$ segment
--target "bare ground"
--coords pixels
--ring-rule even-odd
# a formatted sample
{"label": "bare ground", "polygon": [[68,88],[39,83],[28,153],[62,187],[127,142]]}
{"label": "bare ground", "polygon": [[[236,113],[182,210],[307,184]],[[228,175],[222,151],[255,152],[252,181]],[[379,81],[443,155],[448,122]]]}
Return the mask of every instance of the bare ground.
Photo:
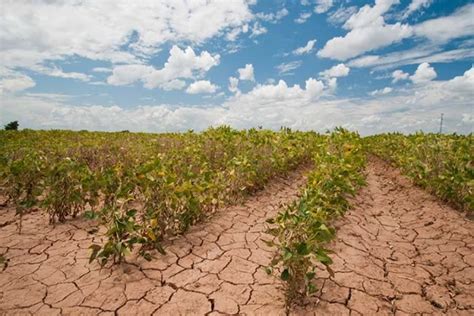
{"label": "bare ground", "polygon": [[[0,253],[5,253],[10,260],[8,268],[0,274],[0,314],[15,315],[32,314],[37,315],[120,314],[129,315],[231,314],[285,315],[283,293],[280,282],[265,274],[262,267],[268,264],[273,252],[259,239],[264,238],[264,220],[275,214],[281,205],[295,199],[305,180],[302,168],[289,176],[271,181],[264,190],[251,197],[241,206],[234,206],[223,209],[210,220],[194,227],[186,234],[170,242],[167,256],[157,255],[153,261],[147,262],[139,258],[130,258],[126,264],[101,270],[96,263],[88,264],[89,244],[103,240],[98,234],[88,234],[93,223],[78,219],[52,227],[47,224],[47,217],[38,212],[27,215],[24,224],[24,234],[18,235],[11,211],[0,209]],[[320,272],[318,280],[319,292],[307,305],[293,310],[292,314],[342,315],[407,314],[474,314],[474,223],[422,190],[413,186],[395,170],[378,160],[371,160],[368,167],[368,184],[353,201],[355,208],[337,222],[338,230],[337,240],[332,244],[335,276],[331,277],[324,272]]]}
{"label": "bare ground", "polygon": [[452,315],[474,315],[474,223],[466,219],[464,215],[441,202],[423,190],[414,186],[396,170],[380,160],[372,157],[367,169],[367,186],[363,188],[352,202],[355,207],[337,222],[338,229],[337,239],[332,246],[334,263],[331,267],[335,272],[334,278],[326,275],[318,280],[320,290],[317,297],[305,308],[301,308],[297,311],[302,314],[367,315],[447,314]]}
{"label": "bare ground", "polygon": [[268,265],[273,251],[262,242],[261,238],[272,239],[264,234],[265,220],[275,214],[283,205],[297,198],[297,194],[305,182],[304,172],[309,168],[303,168],[291,173],[289,177],[275,179],[266,185],[264,190],[251,197],[241,206],[232,206],[221,210],[208,221],[194,227],[185,234],[168,243],[166,256],[156,254],[156,258],[150,262],[135,257],[127,259],[128,263],[100,270],[97,263],[88,264],[89,247],[93,241],[97,243],[104,240],[98,234],[88,234],[93,224],[80,218],[54,227],[48,225],[46,216],[38,212],[27,215],[24,221],[22,235],[18,235],[11,210],[3,214],[0,223],[0,252],[10,259],[8,268],[0,274],[0,314],[69,315],[113,314],[124,315],[193,315],[244,314],[280,314],[284,312],[283,294],[277,280],[266,274],[262,267]]}

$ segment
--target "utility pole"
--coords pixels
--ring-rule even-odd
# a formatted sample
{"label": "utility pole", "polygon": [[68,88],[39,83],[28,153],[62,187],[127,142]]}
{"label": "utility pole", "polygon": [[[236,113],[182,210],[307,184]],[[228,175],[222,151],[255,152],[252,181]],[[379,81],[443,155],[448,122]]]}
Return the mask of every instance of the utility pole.
{"label": "utility pole", "polygon": [[443,122],[444,113],[441,113],[440,122],[439,134],[443,133],[442,132]]}

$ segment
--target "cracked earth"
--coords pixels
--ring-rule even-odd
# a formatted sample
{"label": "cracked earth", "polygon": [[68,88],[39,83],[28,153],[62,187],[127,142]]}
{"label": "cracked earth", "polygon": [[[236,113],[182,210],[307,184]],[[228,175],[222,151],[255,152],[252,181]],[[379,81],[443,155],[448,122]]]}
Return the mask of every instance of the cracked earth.
{"label": "cracked earth", "polygon": [[371,158],[367,170],[367,184],[352,201],[354,208],[335,224],[338,229],[336,239],[330,247],[335,253],[331,256],[335,262],[330,266],[335,272],[334,277],[319,274],[318,284],[320,289],[317,295],[306,308],[299,308],[298,313],[309,315],[405,315],[422,314],[474,315],[474,223],[466,219],[464,215],[444,204],[423,190],[414,186],[396,170],[376,158]]}
{"label": "cracked earth", "polygon": [[88,264],[91,242],[100,243],[105,241],[100,233],[89,234],[94,224],[81,218],[53,227],[47,224],[47,216],[37,211],[24,217],[22,235],[17,235],[12,210],[3,214],[0,223],[0,250],[10,261],[6,270],[0,273],[0,314],[69,315],[115,315],[160,315],[277,314],[284,310],[283,292],[275,279],[265,273],[262,267],[268,265],[272,255],[272,249],[266,246],[260,239],[272,239],[264,233],[266,219],[274,215],[285,204],[296,198],[300,189],[305,183],[304,173],[309,168],[303,168],[291,173],[288,177],[275,179],[268,183],[265,189],[248,198],[244,204],[222,209],[209,220],[191,228],[184,236],[179,236],[165,244],[166,255],[155,254],[155,258],[149,262],[135,255],[119,266],[100,269],[97,263]]}
{"label": "cracked earth", "polygon": [[[166,246],[167,255],[158,255],[150,263],[134,255],[119,266],[100,269],[96,263],[88,264],[90,243],[104,242],[101,231],[93,232],[94,222],[77,219],[53,227],[48,224],[47,216],[38,211],[25,215],[22,235],[17,234],[12,209],[0,208],[0,252],[10,259],[8,267],[0,275],[0,315],[115,315],[187,315],[251,314],[268,315],[285,315],[283,290],[279,281],[265,273],[262,268],[268,264],[274,252],[260,240],[271,238],[265,234],[265,219],[274,215],[285,204],[296,198],[305,181],[304,173],[308,169],[300,169],[283,178],[274,179],[261,191],[246,200],[243,205],[224,208],[207,221],[193,227],[184,235],[169,241]],[[354,208],[336,223],[338,229],[337,238],[332,244],[335,276],[331,277],[321,269],[318,275],[319,292],[304,305],[293,309],[291,314],[317,315],[432,314],[474,315],[474,224],[457,211],[441,203],[429,194],[413,186],[396,171],[378,160],[372,159],[367,167],[368,183],[352,201]]]}

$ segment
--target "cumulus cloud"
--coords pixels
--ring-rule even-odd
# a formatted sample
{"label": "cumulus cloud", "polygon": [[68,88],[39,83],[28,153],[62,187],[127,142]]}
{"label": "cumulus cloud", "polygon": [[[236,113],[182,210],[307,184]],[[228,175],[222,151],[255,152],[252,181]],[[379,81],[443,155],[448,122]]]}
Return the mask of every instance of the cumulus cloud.
{"label": "cumulus cloud", "polygon": [[474,115],[467,113],[463,113],[462,116],[462,122],[467,123],[473,124],[474,122]]}
{"label": "cumulus cloud", "polygon": [[277,84],[258,85],[248,93],[240,95],[238,98],[233,100],[235,104],[238,100],[242,104],[262,104],[266,106],[268,104],[282,104],[285,102],[298,100],[301,102],[306,102],[318,99],[322,94],[324,89],[324,85],[322,82],[312,78],[309,78],[305,83],[305,89],[301,88],[299,85],[289,86],[287,84],[284,80],[279,80]]}
{"label": "cumulus cloud", "polygon": [[389,87],[385,87],[385,88],[377,90],[375,90],[369,93],[371,96],[375,96],[384,95],[391,93],[393,90],[393,88]]}
{"label": "cumulus cloud", "polygon": [[474,19],[471,18],[474,14],[474,4],[468,4],[448,16],[428,20],[409,27],[413,30],[412,35],[425,42],[416,46],[418,47],[405,50],[392,52],[382,56],[378,55],[368,55],[357,58],[350,61],[349,65],[355,67],[376,67],[380,69],[394,67],[411,64],[418,64],[424,62],[432,63],[437,62],[449,62],[474,57],[474,51],[472,48],[472,40],[465,40],[455,48],[447,49],[442,45],[456,38],[468,37],[474,35]]}
{"label": "cumulus cloud", "polygon": [[341,24],[345,22],[353,15],[358,11],[356,6],[351,6],[349,7],[341,7],[339,8],[335,11],[329,14],[327,20],[331,23],[336,25]]}
{"label": "cumulus cloud", "polygon": [[1,79],[0,80],[0,94],[12,93],[28,89],[36,85],[35,81],[30,77],[26,75],[19,73],[14,73]]}
{"label": "cumulus cloud", "polygon": [[278,71],[280,75],[287,75],[291,73],[291,71],[292,71],[299,68],[302,64],[302,62],[300,61],[291,61],[293,62],[283,63],[282,63],[278,65],[275,67]]}
{"label": "cumulus cloud", "polygon": [[256,16],[257,18],[262,20],[266,22],[275,23],[276,23],[284,17],[288,15],[289,13],[287,9],[285,8],[284,8],[274,13],[257,13]]}
{"label": "cumulus cloud", "polygon": [[474,85],[474,67],[469,68],[462,76],[458,76],[453,79],[440,84],[443,84],[445,89],[453,91],[458,93],[459,95],[463,96],[471,97],[471,102],[474,97],[474,93],[473,89]]}
{"label": "cumulus cloud", "polygon": [[415,72],[410,78],[411,81],[416,84],[422,84],[431,81],[437,77],[436,71],[435,71],[433,67],[431,67],[429,63],[423,63],[418,66],[418,67]]}
{"label": "cumulus cloud", "polygon": [[92,69],[93,72],[106,73],[112,72],[112,69],[111,68],[103,67],[96,67]]}
{"label": "cumulus cloud", "polygon": [[300,55],[307,54],[313,51],[315,44],[317,40],[315,39],[311,40],[309,40],[305,46],[297,48],[298,49],[293,50],[293,54],[296,55]]}
{"label": "cumulus cloud", "polygon": [[254,74],[254,68],[252,64],[246,64],[244,68],[240,68],[237,70],[239,74],[239,79],[242,80],[255,81]]}
{"label": "cumulus cloud", "polygon": [[402,80],[407,80],[409,76],[409,74],[404,72],[401,70],[394,70],[392,74],[392,79],[393,77],[392,83],[395,83]]}
{"label": "cumulus cloud", "polygon": [[316,5],[314,9],[314,12],[319,14],[327,12],[333,5],[333,0],[316,0]]}
{"label": "cumulus cloud", "polygon": [[86,74],[82,73],[74,72],[65,72],[61,69],[57,67],[53,66],[54,67],[47,67],[39,65],[36,65],[30,68],[30,69],[42,74],[54,77],[56,77],[68,79],[74,79],[86,82],[90,80],[90,76]]}
{"label": "cumulus cloud", "polygon": [[302,24],[306,22],[312,15],[312,13],[310,12],[303,12],[293,21],[298,24]]}
{"label": "cumulus cloud", "polygon": [[[162,44],[169,41],[189,41],[193,43],[201,43],[211,38],[224,35],[251,22],[255,18],[250,9],[251,1],[246,0],[224,1],[201,1],[167,0],[144,3],[135,3],[125,0],[109,1],[6,1],[2,5],[0,24],[0,51],[3,62],[11,67],[30,67],[48,60],[61,60],[68,56],[78,56],[95,60],[103,60],[115,62],[136,63],[141,56],[149,56],[157,52]],[[124,45],[129,49],[123,50]]]}
{"label": "cumulus cloud", "polygon": [[337,78],[333,77],[333,78],[325,78],[327,86],[330,93],[334,93],[337,88]]}
{"label": "cumulus cloud", "polygon": [[467,4],[454,12],[452,15],[428,20],[414,26],[414,31],[416,35],[425,37],[433,41],[442,43],[456,38],[474,35],[474,4]]}
{"label": "cumulus cloud", "polygon": [[438,46],[428,45],[420,45],[415,48],[399,51],[389,53],[382,56],[378,55],[368,55],[357,58],[350,61],[347,63],[352,67],[374,67],[377,69],[384,69],[413,64],[419,64],[423,62],[434,63],[446,63],[474,57],[474,50],[471,48],[459,48],[442,51],[442,48]]}
{"label": "cumulus cloud", "polygon": [[144,87],[150,89],[158,87],[168,89],[172,87],[182,86],[182,82],[173,80],[180,78],[195,78],[197,75],[206,73],[211,68],[219,64],[220,58],[219,54],[213,55],[206,51],[202,51],[200,55],[196,55],[193,49],[188,46],[184,51],[177,46],[173,46],[170,50],[168,59],[163,68],[159,69],[155,69],[154,67],[140,64],[124,65],[115,66],[111,75],[107,78],[107,82],[112,85],[127,85],[139,81],[143,82]]}
{"label": "cumulus cloud", "polygon": [[411,2],[405,11],[403,15],[403,18],[407,18],[409,16],[413,13],[421,9],[429,7],[432,4],[433,0],[412,0]]}
{"label": "cumulus cloud", "polygon": [[254,38],[261,35],[266,33],[268,32],[267,28],[266,28],[263,26],[257,21],[252,25],[251,30],[250,38]]}
{"label": "cumulus cloud", "polygon": [[334,66],[329,69],[326,70],[319,73],[320,76],[328,78],[335,77],[343,77],[348,76],[349,72],[350,72],[350,68],[345,65],[346,64],[341,63],[339,64]]}
{"label": "cumulus cloud", "polygon": [[342,99],[325,99],[324,93],[329,87],[314,79],[308,79],[303,90],[299,85],[289,86],[283,80],[275,84],[259,85],[247,93],[237,95],[218,105],[209,104],[205,107],[168,105],[164,104],[126,108],[115,106],[88,106],[74,105],[74,100],[55,98],[44,99],[37,95],[10,95],[4,98],[0,106],[2,124],[21,117],[23,126],[31,128],[57,128],[101,130],[123,130],[157,132],[172,131],[201,130],[211,126],[226,124],[238,128],[247,128],[261,125],[266,128],[279,129],[282,125],[296,129],[323,131],[339,126],[358,130],[364,135],[374,133],[390,131],[413,132],[422,129],[426,131],[438,131],[439,113],[445,113],[446,123],[444,129],[448,132],[468,133],[472,131],[472,120],[466,114],[466,109],[472,107],[474,71],[472,67],[461,75],[449,80],[440,80],[428,82],[423,85],[412,86],[397,92],[393,91],[383,96],[383,102],[371,96],[362,98]]}
{"label": "cumulus cloud", "polygon": [[188,88],[186,89],[186,93],[191,94],[192,94],[213,93],[217,91],[218,87],[207,80],[199,80],[201,81],[196,81],[190,84]]}
{"label": "cumulus cloud", "polygon": [[229,77],[229,84],[228,88],[230,92],[235,93],[239,92],[238,86],[239,82],[239,79],[234,77]]}
{"label": "cumulus cloud", "polygon": [[183,80],[178,79],[174,79],[174,80],[169,81],[162,84],[160,86],[163,90],[168,91],[175,90],[179,90],[183,89],[186,85],[186,82]]}
{"label": "cumulus cloud", "polygon": [[318,56],[340,60],[345,60],[362,54],[366,52],[381,48],[400,41],[411,36],[413,32],[411,26],[399,23],[393,24],[386,24],[383,16],[390,8],[394,4],[399,2],[396,0],[377,0],[374,6],[365,5],[361,8],[347,20],[343,27],[350,31],[344,36],[335,37],[328,41],[323,48],[318,52]]}

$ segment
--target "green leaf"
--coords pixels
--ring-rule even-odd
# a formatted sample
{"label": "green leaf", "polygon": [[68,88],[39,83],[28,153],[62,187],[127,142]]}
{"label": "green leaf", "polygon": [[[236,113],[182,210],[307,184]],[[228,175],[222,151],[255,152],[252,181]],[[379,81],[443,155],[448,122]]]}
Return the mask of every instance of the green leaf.
{"label": "green leaf", "polygon": [[311,272],[307,272],[305,276],[307,280],[312,280],[315,276],[315,272],[313,271],[309,271]]}
{"label": "green leaf", "polygon": [[288,281],[290,277],[290,274],[288,269],[287,268],[283,270],[280,276],[280,278],[284,281]]}
{"label": "green leaf", "polygon": [[317,291],[317,287],[311,282],[309,282],[307,287],[308,289],[308,293],[311,294],[315,293]]}
{"label": "green leaf", "polygon": [[304,256],[308,254],[309,254],[309,250],[307,245],[306,242],[300,242],[296,247],[296,248],[298,255],[300,255]]}
{"label": "green leaf", "polygon": [[84,212],[84,217],[87,219],[93,220],[98,218],[98,216],[99,216],[97,212],[91,211],[88,211]]}

